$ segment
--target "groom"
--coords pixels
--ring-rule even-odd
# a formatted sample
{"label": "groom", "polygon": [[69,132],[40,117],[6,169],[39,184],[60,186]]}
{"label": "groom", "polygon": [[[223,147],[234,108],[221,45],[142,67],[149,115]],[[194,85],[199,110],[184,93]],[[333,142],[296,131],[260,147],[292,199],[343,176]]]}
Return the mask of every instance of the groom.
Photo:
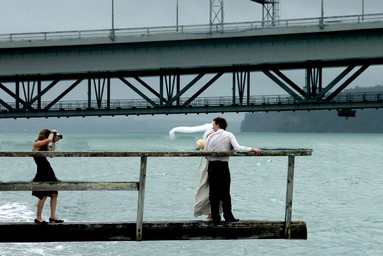
{"label": "groom", "polygon": [[[232,209],[230,191],[230,186],[231,180],[228,162],[230,157],[206,157],[209,161],[208,169],[209,191],[209,198],[211,206],[211,211],[213,224],[220,224],[221,218],[219,211],[219,207],[220,201],[222,201],[223,213],[226,222],[236,222],[240,219],[236,219],[232,213]],[[205,145],[205,151],[224,152],[233,150],[236,151],[245,152],[254,151],[257,155],[261,155],[262,153],[261,149],[243,146],[239,145],[233,133],[226,131],[227,125],[227,121],[222,117],[216,117],[213,121],[212,127],[214,131],[206,140]]]}

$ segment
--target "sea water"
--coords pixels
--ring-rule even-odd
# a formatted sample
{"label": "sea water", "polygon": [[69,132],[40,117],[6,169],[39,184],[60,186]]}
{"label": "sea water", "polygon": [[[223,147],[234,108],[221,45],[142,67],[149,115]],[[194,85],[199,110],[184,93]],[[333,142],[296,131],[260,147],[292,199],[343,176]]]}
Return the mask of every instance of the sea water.
{"label": "sea water", "polygon": [[[296,157],[292,219],[306,221],[308,232],[308,240],[219,240],[111,242],[0,243],[0,255],[143,255],[172,255],[176,256],[205,255],[383,255],[383,134],[302,134],[280,133],[237,133],[236,137],[241,145],[269,148],[313,148],[312,156]],[[287,157],[231,157],[230,164],[232,179],[232,204],[235,217],[245,220],[284,220],[287,162]],[[199,181],[201,158],[197,157],[148,158],[147,182],[145,198],[144,221],[196,220],[193,216],[194,193]],[[57,151],[196,151],[196,142],[203,134],[182,134],[171,140],[167,133],[80,133],[64,133],[64,139],[57,144]],[[107,191],[60,191],[57,214],[67,222],[96,221],[136,221],[137,192]],[[48,158],[58,178],[64,181],[138,181],[140,159],[136,158],[58,158]],[[37,199],[28,192],[0,192],[0,222],[32,222],[35,217]],[[33,158],[19,158],[0,158],[0,181],[30,181],[37,170]],[[0,151],[30,151],[37,134],[29,132],[0,132]],[[49,217],[49,200],[43,212],[45,218]],[[204,216],[196,219],[204,220]]]}

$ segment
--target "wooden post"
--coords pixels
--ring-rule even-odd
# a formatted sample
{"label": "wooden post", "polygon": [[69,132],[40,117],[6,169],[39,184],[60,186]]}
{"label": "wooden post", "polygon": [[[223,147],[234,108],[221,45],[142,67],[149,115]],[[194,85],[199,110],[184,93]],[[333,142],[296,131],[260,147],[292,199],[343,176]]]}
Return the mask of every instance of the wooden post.
{"label": "wooden post", "polygon": [[294,170],[294,166],[295,158],[293,155],[289,155],[288,158],[288,172],[287,177],[286,198],[285,219],[285,238],[291,238],[291,228],[292,208],[293,190]]}
{"label": "wooden post", "polygon": [[136,240],[141,242],[142,238],[143,222],[144,202],[145,192],[146,176],[147,160],[147,156],[141,156],[140,175],[139,181],[138,196],[137,216],[136,229]]}

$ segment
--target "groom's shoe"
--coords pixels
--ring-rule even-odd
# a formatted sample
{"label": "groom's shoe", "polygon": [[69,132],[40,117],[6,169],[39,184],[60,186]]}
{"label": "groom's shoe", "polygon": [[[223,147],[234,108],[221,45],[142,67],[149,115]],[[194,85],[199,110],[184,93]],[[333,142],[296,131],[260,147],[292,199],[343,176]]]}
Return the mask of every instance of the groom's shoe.
{"label": "groom's shoe", "polygon": [[234,218],[226,219],[225,218],[225,222],[237,222],[240,220],[238,219],[237,219],[233,217]]}
{"label": "groom's shoe", "polygon": [[220,225],[221,224],[221,220],[219,219],[211,219],[211,221],[210,222],[214,225]]}
{"label": "groom's shoe", "polygon": [[238,222],[239,220],[240,219],[236,219],[232,213],[230,214],[229,214],[223,217],[225,218],[225,222]]}

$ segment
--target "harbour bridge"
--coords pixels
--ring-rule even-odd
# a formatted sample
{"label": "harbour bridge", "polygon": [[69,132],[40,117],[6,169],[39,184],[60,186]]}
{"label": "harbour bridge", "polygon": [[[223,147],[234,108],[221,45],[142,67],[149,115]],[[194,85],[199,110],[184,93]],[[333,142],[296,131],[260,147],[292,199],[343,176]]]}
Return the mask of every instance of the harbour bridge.
{"label": "harbour bridge", "polygon": [[[265,5],[266,14],[261,21],[233,23],[215,22],[220,12],[212,12],[210,24],[204,25],[171,26],[118,29],[70,31],[4,34],[0,34],[0,118],[23,118],[89,116],[138,115],[228,112],[288,111],[335,109],[340,115],[353,116],[356,109],[383,108],[383,92],[368,92],[348,93],[345,89],[368,68],[383,64],[383,13],[371,14],[281,20],[275,19],[276,11],[272,1],[255,1]],[[265,96],[258,92],[256,79],[250,79],[253,73],[262,73],[286,93],[282,95]],[[328,84],[323,82],[325,68],[337,68],[339,72]],[[287,73],[292,70],[304,71],[304,83],[297,83]],[[213,96],[205,93],[214,85],[215,92]],[[227,81],[221,78],[225,76],[231,78]]]}

